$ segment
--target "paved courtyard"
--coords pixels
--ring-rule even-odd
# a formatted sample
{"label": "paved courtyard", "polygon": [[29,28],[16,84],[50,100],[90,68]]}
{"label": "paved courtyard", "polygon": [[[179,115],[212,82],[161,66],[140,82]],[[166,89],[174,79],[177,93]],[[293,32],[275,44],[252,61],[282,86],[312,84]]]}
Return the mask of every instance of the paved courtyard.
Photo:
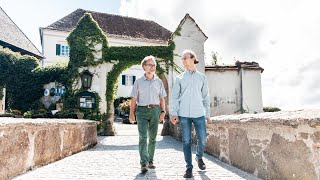
{"label": "paved courtyard", "polygon": [[[103,180],[108,179],[112,180],[121,179],[184,179],[182,176],[185,169],[185,164],[182,149],[182,143],[169,136],[162,136],[158,135],[156,148],[155,161],[156,169],[150,170],[144,175],[140,173],[138,146],[138,141],[137,126],[124,124],[116,121],[115,125],[118,135],[111,137],[98,137],[98,144],[92,149],[78,153],[48,165],[41,167],[35,169],[15,178],[20,180],[53,179],[99,179]],[[228,179],[232,180],[239,179],[257,179],[256,177],[220,161],[206,154],[204,160],[207,166],[206,171],[200,171],[194,162],[194,179]],[[161,127],[159,127],[158,134],[161,132]]]}

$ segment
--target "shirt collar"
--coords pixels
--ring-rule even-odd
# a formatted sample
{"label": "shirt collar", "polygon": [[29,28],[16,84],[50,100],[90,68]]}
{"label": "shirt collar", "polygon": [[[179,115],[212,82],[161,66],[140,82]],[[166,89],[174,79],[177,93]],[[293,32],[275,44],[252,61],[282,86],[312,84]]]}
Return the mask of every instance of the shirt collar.
{"label": "shirt collar", "polygon": [[197,69],[192,70],[194,71],[186,70],[186,72],[188,72],[189,74],[193,74],[197,72]]}
{"label": "shirt collar", "polygon": [[150,80],[145,76],[145,75],[144,73],[143,78],[144,80],[154,81],[155,79],[155,74],[154,77]]}

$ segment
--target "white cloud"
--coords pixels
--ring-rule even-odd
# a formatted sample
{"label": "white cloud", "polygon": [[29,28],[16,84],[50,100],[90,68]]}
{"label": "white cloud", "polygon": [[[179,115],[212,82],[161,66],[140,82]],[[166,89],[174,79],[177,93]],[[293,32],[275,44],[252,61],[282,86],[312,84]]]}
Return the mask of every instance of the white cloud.
{"label": "white cloud", "polygon": [[320,103],[320,94],[318,80],[320,77],[316,67],[320,67],[320,13],[317,7],[319,7],[317,0],[304,1],[300,0],[274,0],[264,1],[244,0],[240,1],[236,0],[227,0],[223,1],[209,0],[178,0],[174,1],[170,0],[148,0],[150,1],[138,0],[121,1],[120,13],[125,16],[127,11],[129,16],[153,20],[173,32],[186,13],[188,13],[193,17],[205,34],[209,37],[205,45],[206,54],[208,59],[212,50],[217,51],[222,58],[222,63],[232,63],[234,58],[241,60],[252,61],[258,62],[265,70],[262,75],[262,89],[264,105],[278,106],[284,109],[291,109],[312,108],[319,107]]}

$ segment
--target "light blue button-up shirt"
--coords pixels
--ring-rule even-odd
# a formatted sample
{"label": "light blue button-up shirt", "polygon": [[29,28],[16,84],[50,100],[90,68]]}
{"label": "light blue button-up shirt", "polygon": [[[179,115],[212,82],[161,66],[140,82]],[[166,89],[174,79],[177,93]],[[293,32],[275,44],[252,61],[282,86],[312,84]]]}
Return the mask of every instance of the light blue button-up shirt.
{"label": "light blue button-up shirt", "polygon": [[191,72],[187,70],[183,72],[183,73],[176,77],[176,79],[172,89],[171,98],[171,115],[175,116],[190,117],[196,118],[201,116],[210,117],[210,99],[207,79],[205,75],[196,70]]}

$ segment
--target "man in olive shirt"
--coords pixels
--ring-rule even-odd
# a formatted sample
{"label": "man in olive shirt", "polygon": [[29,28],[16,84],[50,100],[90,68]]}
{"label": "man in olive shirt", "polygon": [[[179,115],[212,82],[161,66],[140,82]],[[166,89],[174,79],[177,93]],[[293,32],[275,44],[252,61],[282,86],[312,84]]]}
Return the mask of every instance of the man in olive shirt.
{"label": "man in olive shirt", "polygon": [[[155,147],[159,121],[163,121],[165,116],[165,100],[166,94],[163,83],[160,79],[155,76],[156,68],[156,64],[155,57],[151,56],[147,56],[142,60],[141,65],[145,72],[144,76],[143,76],[135,81],[131,94],[132,99],[131,100],[130,115],[129,119],[131,123],[135,123],[135,117],[134,113],[136,109],[136,113],[139,135],[139,152],[140,156],[141,172],[144,173],[148,172],[147,165],[150,169],[154,169],[155,167],[153,163],[154,159]],[[149,135],[149,141],[147,145],[147,142],[147,136]]]}

